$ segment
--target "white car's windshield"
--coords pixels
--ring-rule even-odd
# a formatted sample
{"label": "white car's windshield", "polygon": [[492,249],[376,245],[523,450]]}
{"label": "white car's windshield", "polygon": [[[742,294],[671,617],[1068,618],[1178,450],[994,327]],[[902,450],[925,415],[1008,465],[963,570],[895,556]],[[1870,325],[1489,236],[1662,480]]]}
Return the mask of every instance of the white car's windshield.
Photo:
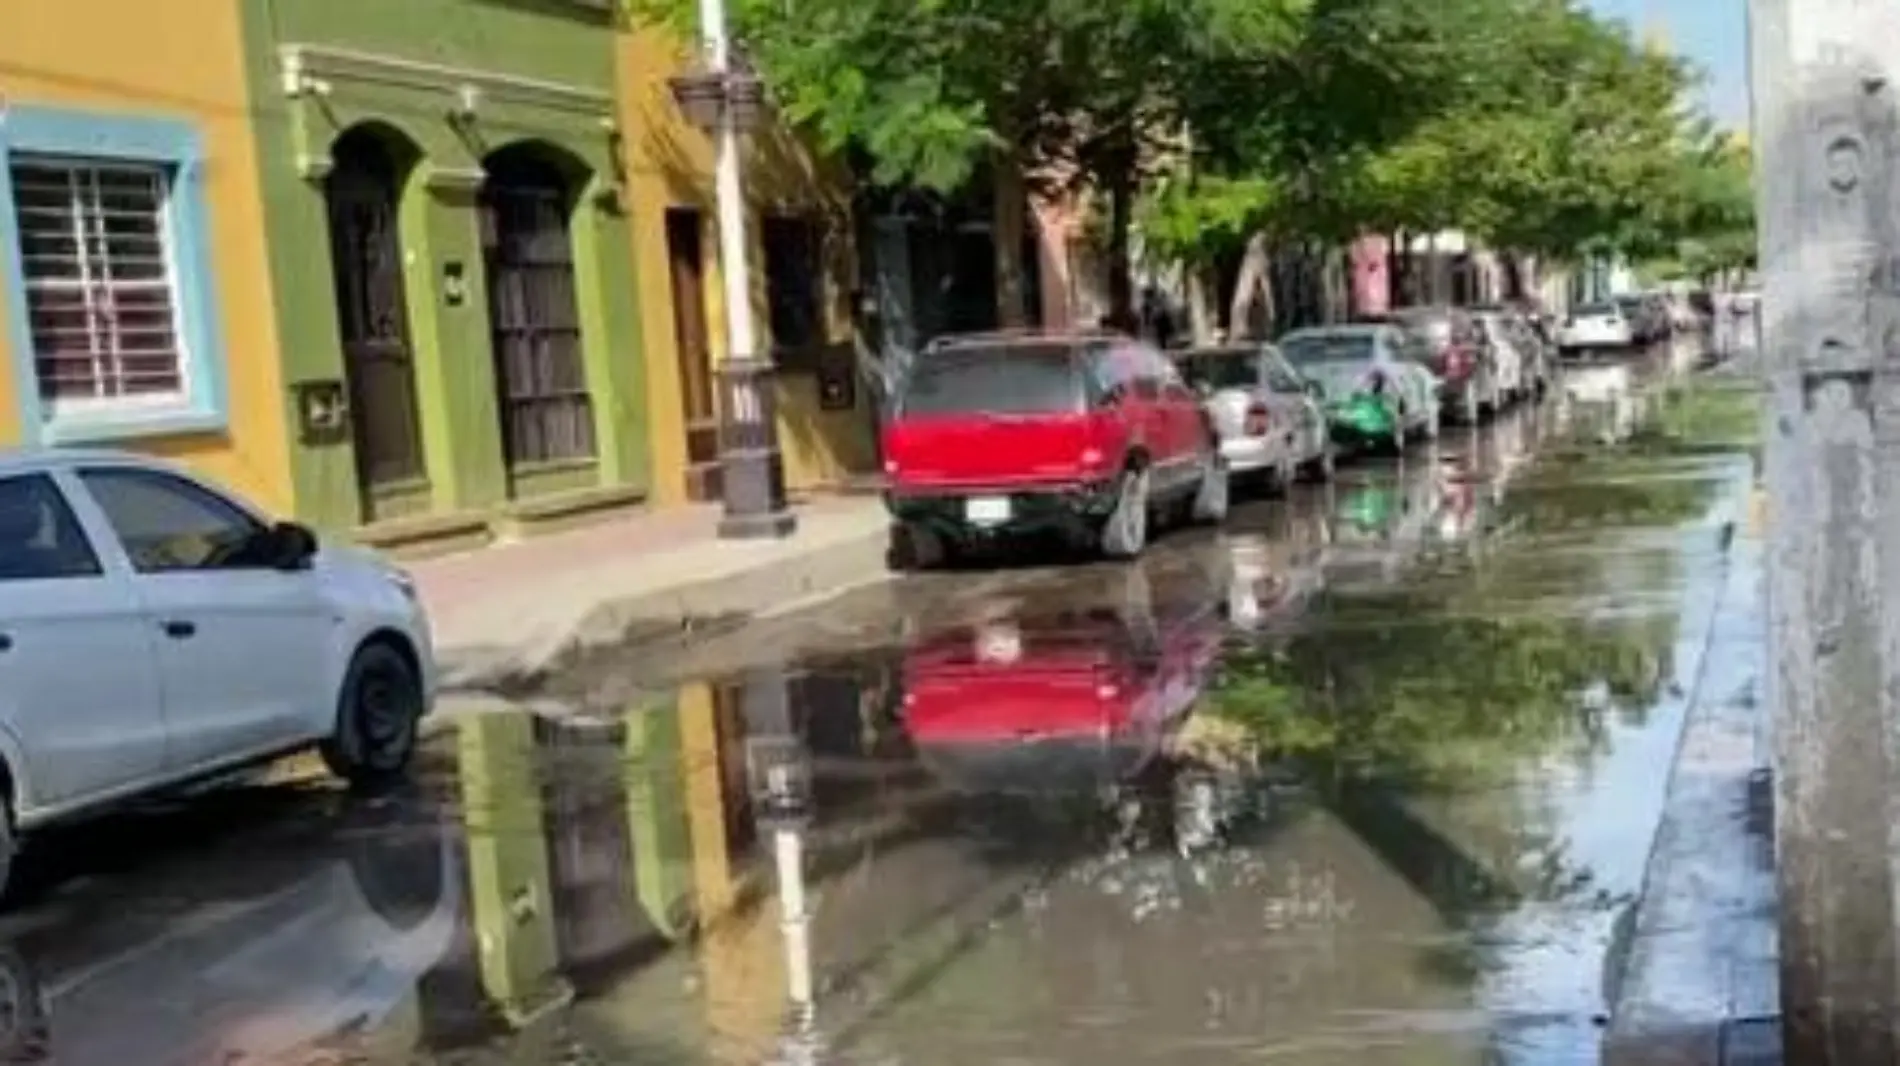
{"label": "white car's windshield", "polygon": [[1304,373],[1308,368],[1319,364],[1356,362],[1361,364],[1373,361],[1377,354],[1377,344],[1372,334],[1361,332],[1316,332],[1290,335],[1279,343],[1286,360]]}

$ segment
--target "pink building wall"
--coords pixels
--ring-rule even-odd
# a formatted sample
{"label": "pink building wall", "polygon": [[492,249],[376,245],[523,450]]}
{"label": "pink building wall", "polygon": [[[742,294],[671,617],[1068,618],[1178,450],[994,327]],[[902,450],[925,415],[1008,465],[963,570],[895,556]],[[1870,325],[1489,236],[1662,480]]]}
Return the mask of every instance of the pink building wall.
{"label": "pink building wall", "polygon": [[1355,315],[1370,315],[1383,314],[1390,310],[1389,241],[1384,236],[1368,235],[1356,240],[1350,248],[1351,290],[1352,310]]}

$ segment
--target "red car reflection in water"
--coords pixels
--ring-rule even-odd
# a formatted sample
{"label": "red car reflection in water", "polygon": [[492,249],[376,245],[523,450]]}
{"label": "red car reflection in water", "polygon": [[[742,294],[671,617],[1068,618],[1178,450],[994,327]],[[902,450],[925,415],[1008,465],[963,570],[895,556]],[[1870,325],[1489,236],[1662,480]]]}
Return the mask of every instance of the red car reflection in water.
{"label": "red car reflection in water", "polygon": [[1113,785],[1137,775],[1163,748],[1166,738],[1186,717],[1203,688],[1218,655],[1223,621],[1215,598],[1201,597],[1180,609],[1122,611],[1102,609],[1009,618],[955,629],[912,648],[906,656],[904,718],[920,760],[952,787],[985,792],[1079,792]]}

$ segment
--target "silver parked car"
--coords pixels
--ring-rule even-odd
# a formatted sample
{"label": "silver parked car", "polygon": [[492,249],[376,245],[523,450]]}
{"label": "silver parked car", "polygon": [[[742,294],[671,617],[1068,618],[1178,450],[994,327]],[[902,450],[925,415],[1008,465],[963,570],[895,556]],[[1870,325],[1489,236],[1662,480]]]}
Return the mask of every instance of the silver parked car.
{"label": "silver parked car", "polygon": [[1181,374],[1201,394],[1220,438],[1223,455],[1233,475],[1267,475],[1282,489],[1302,474],[1319,481],[1331,480],[1335,466],[1335,451],[1324,412],[1302,378],[1272,344],[1186,350],[1172,354]]}

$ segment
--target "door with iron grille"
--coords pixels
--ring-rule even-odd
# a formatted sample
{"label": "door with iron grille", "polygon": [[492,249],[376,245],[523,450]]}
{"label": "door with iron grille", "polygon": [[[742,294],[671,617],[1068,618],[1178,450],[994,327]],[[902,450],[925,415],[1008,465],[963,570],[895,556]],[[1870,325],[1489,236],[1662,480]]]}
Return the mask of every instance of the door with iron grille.
{"label": "door with iron grille", "polygon": [[592,460],[596,455],[595,428],[584,366],[570,228],[568,183],[559,168],[530,150],[508,150],[491,159],[482,202],[482,235],[489,287],[489,308],[504,453],[511,471],[554,463]]}
{"label": "door with iron grille", "polygon": [[335,165],[326,182],[335,294],[359,486],[366,521],[375,520],[376,501],[392,490],[416,485],[425,475],[397,217],[399,178],[397,165],[375,135],[360,131],[341,138],[334,149]]}

